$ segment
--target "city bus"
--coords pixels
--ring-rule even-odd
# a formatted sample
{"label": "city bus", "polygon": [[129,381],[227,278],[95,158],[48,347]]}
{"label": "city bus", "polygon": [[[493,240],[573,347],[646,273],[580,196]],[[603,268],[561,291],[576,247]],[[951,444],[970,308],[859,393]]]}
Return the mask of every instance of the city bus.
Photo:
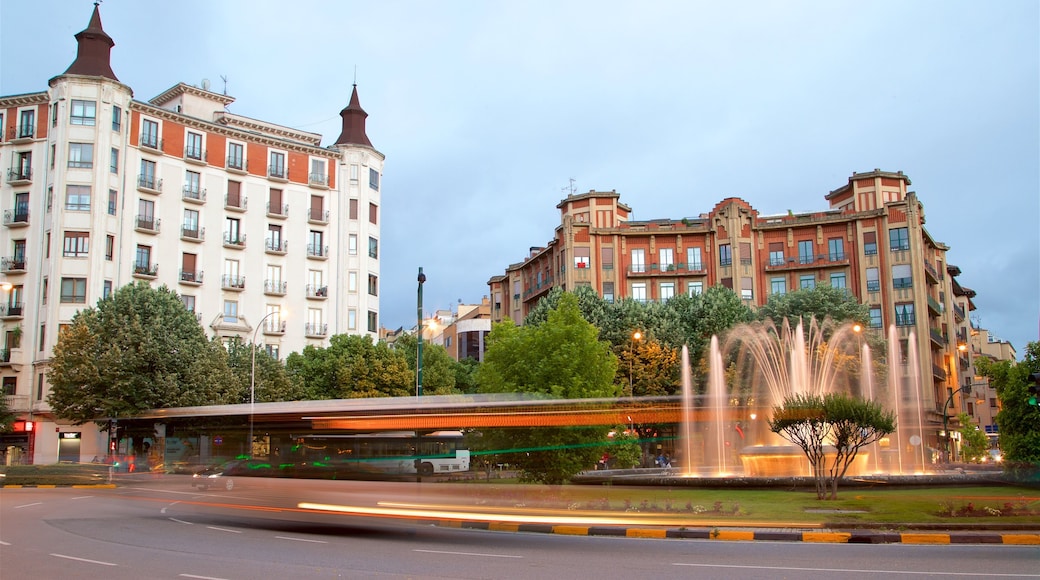
{"label": "city bus", "polygon": [[[461,431],[438,431],[417,435],[413,430],[352,434],[303,434],[295,437],[287,453],[283,452],[279,459],[298,465],[304,464],[346,468],[362,473],[393,475],[419,474],[424,476],[465,472],[470,470],[470,454]],[[419,453],[415,452],[419,442]]]}

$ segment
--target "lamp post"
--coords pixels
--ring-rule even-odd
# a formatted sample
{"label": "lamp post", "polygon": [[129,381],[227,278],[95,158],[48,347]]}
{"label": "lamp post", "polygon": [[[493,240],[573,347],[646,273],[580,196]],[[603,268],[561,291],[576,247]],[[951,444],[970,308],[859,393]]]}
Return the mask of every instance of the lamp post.
{"label": "lamp post", "polygon": [[250,394],[249,440],[248,441],[250,459],[253,455],[254,414],[255,408],[255,378],[256,356],[256,342],[257,334],[265,321],[272,316],[276,314],[281,314],[281,310],[275,310],[270,312],[261,319],[254,330],[251,346],[251,371]]}
{"label": "lamp post", "polygon": [[642,336],[641,332],[637,330],[632,334],[630,342],[629,357],[630,366],[629,373],[629,395],[630,397],[634,396],[633,362],[634,356],[634,346],[635,342],[641,340]]}
{"label": "lamp post", "polygon": [[423,268],[419,266],[418,270],[417,311],[418,328],[417,337],[417,372],[416,377],[417,381],[416,392],[416,397],[421,397],[423,393],[423,380],[422,376],[423,370],[423,315],[423,285],[426,280],[426,276],[423,272]]}
{"label": "lamp post", "polygon": [[943,416],[944,450],[944,463],[949,463],[951,452],[951,447],[950,443],[951,439],[948,429],[948,415],[947,411],[952,402],[954,397],[964,389],[966,393],[971,388],[967,387],[957,387],[951,391],[951,392],[943,407]]}

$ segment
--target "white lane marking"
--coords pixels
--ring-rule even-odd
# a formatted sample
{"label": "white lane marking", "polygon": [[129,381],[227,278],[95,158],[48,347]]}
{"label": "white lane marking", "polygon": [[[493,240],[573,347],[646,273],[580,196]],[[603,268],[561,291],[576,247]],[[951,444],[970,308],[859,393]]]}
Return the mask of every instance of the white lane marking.
{"label": "white lane marking", "polygon": [[193,523],[175,518],[171,517],[169,517],[170,520],[176,522],[187,525],[194,525]]}
{"label": "white lane marking", "polygon": [[21,509],[21,508],[34,506],[43,504],[41,503],[43,502],[36,502],[34,503],[26,504],[15,506],[14,505],[14,509]]}
{"label": "white lane marking", "polygon": [[167,509],[180,503],[182,503],[178,501],[176,501],[169,505],[162,508],[160,512],[161,514],[165,514],[167,510]]}
{"label": "white lane marking", "polygon": [[488,557],[509,558],[522,559],[524,556],[514,555],[481,553],[460,552],[454,551],[423,550],[425,549],[414,549],[413,552],[450,555],[470,556],[481,557]]}
{"label": "white lane marking", "polygon": [[227,532],[232,533],[242,533],[242,531],[236,530],[227,529],[213,526],[206,526],[207,528],[219,531]]}
{"label": "white lane marking", "polygon": [[11,544],[7,542],[1,541],[0,540],[0,545],[6,546],[10,546]]}
{"label": "white lane marking", "polygon": [[182,573],[178,575],[181,577],[192,578],[196,579],[205,580],[228,580],[223,578],[217,577],[202,576]]}
{"label": "white lane marking", "polygon": [[108,562],[94,560],[82,558],[60,554],[54,553],[49,554],[55,557],[67,559],[81,562],[90,563],[109,566],[117,566],[117,564]]}
{"label": "white lane marking", "polygon": [[949,577],[953,576],[974,577],[1017,577],[1040,578],[1040,574],[1036,575],[1014,574],[1005,574],[988,572],[984,573],[923,571],[889,570],[843,569],[820,568],[763,566],[687,563],[673,563],[674,566],[709,568],[746,569],[759,570],[782,570],[786,571],[852,573],[869,573],[937,576]]}
{"label": "white lane marking", "polygon": [[94,496],[77,496],[77,497],[70,498],[74,500],[93,498],[92,497]]}
{"label": "white lane marking", "polygon": [[288,540],[301,542],[305,542],[326,544],[329,542],[325,541],[305,538],[300,538],[281,536],[274,536],[278,539]]}

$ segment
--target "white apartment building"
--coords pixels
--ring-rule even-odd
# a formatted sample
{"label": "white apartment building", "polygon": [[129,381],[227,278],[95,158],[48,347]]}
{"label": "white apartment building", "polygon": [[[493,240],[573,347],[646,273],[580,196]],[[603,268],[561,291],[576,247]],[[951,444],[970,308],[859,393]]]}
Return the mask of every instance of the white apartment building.
{"label": "white apartment building", "polygon": [[91,425],[67,426],[53,416],[47,404],[47,367],[60,330],[76,313],[128,283],[139,281],[176,290],[210,336],[258,341],[275,357],[326,343],[332,334],[366,334],[378,339],[382,154],[368,140],[356,86],[342,115],[342,132],[332,146],[322,147],[320,135],[228,113],[232,97],[210,91],[207,82],[198,87],[179,83],[148,102],[134,100],[132,88],[118,79],[109,65],[113,40],[103,30],[97,4],[86,29],[76,35],[78,55],[68,70],[50,79],[46,91],[0,97],[0,205],[4,219],[0,232],[0,322],[2,329],[0,379],[8,404],[19,417],[15,433],[0,436],[0,452],[7,461],[46,463],[104,456],[106,443]]}

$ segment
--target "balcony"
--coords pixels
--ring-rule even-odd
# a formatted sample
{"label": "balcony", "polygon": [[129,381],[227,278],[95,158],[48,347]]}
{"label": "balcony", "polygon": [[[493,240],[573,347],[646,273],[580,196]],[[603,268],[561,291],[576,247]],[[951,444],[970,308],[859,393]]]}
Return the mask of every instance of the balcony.
{"label": "balcony", "polygon": [[269,254],[283,255],[287,253],[287,241],[279,239],[279,240],[269,238],[265,240],[265,252]]}
{"label": "balcony", "polygon": [[274,321],[268,320],[263,326],[263,335],[284,335],[286,330],[286,321]]}
{"label": "balcony", "polygon": [[688,263],[679,263],[677,267],[677,272],[698,275],[706,275],[707,271],[702,262],[692,262]]}
{"label": "balcony", "polygon": [[22,302],[12,303],[0,304],[0,318],[7,320],[8,319],[18,319],[23,317],[24,308]]}
{"label": "balcony", "polygon": [[275,204],[273,207],[270,201],[267,205],[267,216],[273,218],[280,218],[282,219],[287,218],[289,208],[288,204]]}
{"label": "balcony", "polygon": [[140,147],[154,150],[155,151],[161,151],[163,146],[163,141],[158,138],[156,134],[142,134],[140,137]]}
{"label": "balcony", "polygon": [[308,177],[308,186],[324,189],[328,189],[328,178],[326,174],[320,173],[310,173]]}
{"label": "balcony", "polygon": [[186,226],[182,226],[181,231],[181,240],[196,243],[202,243],[205,239],[205,228],[199,229],[190,229]]}
{"label": "balcony", "polygon": [[945,381],[947,374],[944,368],[940,366],[933,363],[932,368],[933,366],[933,376],[936,380],[941,381]]}
{"label": "balcony", "polygon": [[158,264],[149,264],[145,263],[143,264],[135,264],[133,270],[133,275],[135,278],[152,279],[157,278]]}
{"label": "balcony", "polygon": [[287,291],[287,282],[278,280],[265,280],[264,287],[264,294],[269,295],[284,296]]}
{"label": "balcony", "polygon": [[179,279],[180,283],[193,286],[199,286],[203,284],[204,273],[203,271],[185,270],[181,269],[179,275]]}
{"label": "balcony", "polygon": [[225,209],[232,211],[241,212],[247,211],[247,197],[242,195],[233,195],[229,194],[225,196],[225,201],[224,205]]}
{"label": "balcony", "polygon": [[312,224],[322,224],[320,225],[328,224],[329,220],[329,211],[323,211],[319,209],[311,208],[308,214],[308,222]]}
{"label": "balcony", "polygon": [[930,328],[929,331],[930,340],[936,345],[941,348],[946,346],[948,342],[947,338],[941,333],[941,331],[935,328]]}
{"label": "balcony", "polygon": [[23,124],[16,126],[14,134],[11,137],[11,142],[14,143],[25,141],[29,141],[35,138],[35,123],[29,123],[27,124]]}
{"label": "balcony", "polygon": [[184,152],[184,160],[191,163],[206,165],[208,156],[207,152],[200,147],[186,146]]}
{"label": "balcony", "polygon": [[20,209],[16,210],[5,210],[3,217],[4,225],[10,228],[16,228],[27,227],[29,224],[29,213],[28,209]]}
{"label": "balcony", "polygon": [[239,156],[228,156],[226,160],[226,169],[231,172],[243,174],[248,173],[248,161]]}
{"label": "balcony", "polygon": [[0,260],[0,271],[9,274],[18,274],[26,272],[26,261],[24,256],[15,256],[13,257],[5,257]]}
{"label": "balcony", "polygon": [[955,304],[953,308],[956,323],[964,322],[965,318],[965,311],[964,307]]}
{"label": "balcony", "polygon": [[221,287],[225,290],[236,291],[243,291],[245,287],[245,276],[229,275],[222,275]]}
{"label": "balcony", "polygon": [[29,409],[29,395],[5,395],[7,406],[8,409],[13,412],[27,412]]}
{"label": "balcony", "polygon": [[928,260],[924,260],[924,267],[926,275],[926,278],[930,284],[938,284],[939,280],[940,280],[939,275],[934,266]]}
{"label": "balcony", "polygon": [[206,203],[206,189],[202,189],[189,185],[184,185],[182,191],[182,199],[187,202],[201,205]]}
{"label": "balcony", "polygon": [[155,219],[154,216],[144,215],[137,215],[135,223],[135,231],[150,234],[158,234],[160,231],[161,219]]}
{"label": "balcony", "polygon": [[314,300],[326,300],[328,293],[328,287],[326,286],[306,285],[306,298]]}
{"label": "balcony", "polygon": [[927,298],[928,309],[933,315],[938,316],[942,314],[944,309],[942,305],[936,300],[929,295]]}
{"label": "balcony", "polygon": [[0,365],[5,366],[10,365],[12,356],[11,349],[5,348],[0,349]]}
{"label": "balcony", "polygon": [[327,336],[327,323],[305,323],[305,336],[309,338],[321,338]]}
{"label": "balcony", "polygon": [[287,169],[283,166],[271,166],[268,170],[268,177],[273,180],[283,182],[288,182]]}
{"label": "balcony", "polygon": [[162,179],[158,179],[153,176],[143,175],[139,175],[137,181],[137,189],[143,192],[155,194],[161,194],[162,190]]}
{"label": "balcony", "polygon": [[246,242],[246,235],[239,233],[224,232],[223,237],[223,246],[227,248],[240,249],[244,249]]}
{"label": "balcony", "polygon": [[316,244],[308,244],[307,249],[307,257],[311,259],[327,260],[329,256],[329,247]]}
{"label": "balcony", "polygon": [[31,183],[32,179],[32,172],[31,168],[26,167],[22,168],[12,168],[7,171],[7,180],[10,185],[23,185]]}

